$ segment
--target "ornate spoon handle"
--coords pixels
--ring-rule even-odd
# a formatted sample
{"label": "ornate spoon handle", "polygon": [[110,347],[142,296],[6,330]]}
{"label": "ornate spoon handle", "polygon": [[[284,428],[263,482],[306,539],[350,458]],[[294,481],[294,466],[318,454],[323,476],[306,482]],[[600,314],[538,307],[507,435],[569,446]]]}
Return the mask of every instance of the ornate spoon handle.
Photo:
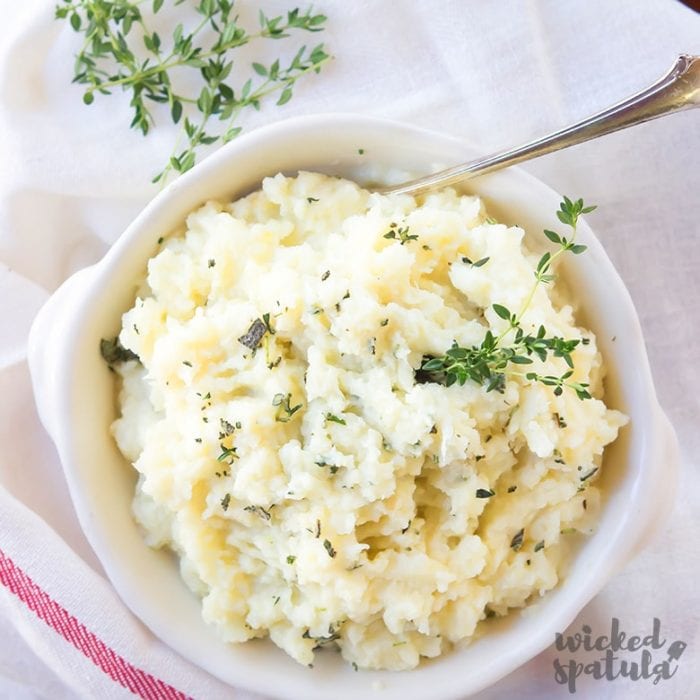
{"label": "ornate spoon handle", "polygon": [[394,186],[378,188],[381,193],[403,193],[418,194],[427,190],[454,184],[462,180],[499,169],[555,151],[675,112],[700,106],[700,57],[683,54],[679,56],[671,70],[660,79],[645,89],[618,103],[581,121],[521,146],[516,147],[438,172],[431,175]]}

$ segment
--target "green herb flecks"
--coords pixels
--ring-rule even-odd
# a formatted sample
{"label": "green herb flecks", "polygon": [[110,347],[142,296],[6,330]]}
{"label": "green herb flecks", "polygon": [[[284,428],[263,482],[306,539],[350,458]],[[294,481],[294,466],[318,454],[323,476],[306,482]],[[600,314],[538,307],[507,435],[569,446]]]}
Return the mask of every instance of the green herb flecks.
{"label": "green herb flecks", "polygon": [[302,408],[303,404],[298,404],[294,406],[290,406],[291,400],[291,393],[284,394],[282,393],[278,393],[273,397],[272,406],[279,408],[274,419],[279,422],[288,422],[298,410]]}
{"label": "green herb flecks", "polygon": [[[83,102],[91,105],[97,96],[110,95],[115,89],[129,93],[133,116],[130,126],[146,135],[156,123],[152,103],[165,105],[173,123],[183,126],[167,164],[153,181],[165,180],[172,172],[182,173],[193,167],[200,148],[235,139],[243,128],[238,123],[243,112],[259,109],[268,96],[278,94],[276,104],[282,106],[292,98],[295,83],[306,74],[319,71],[330,57],[322,43],[310,48],[300,46],[290,61],[284,63],[279,57],[268,64],[253,62],[249,72],[244,71],[245,63],[233,51],[254,42],[268,43],[285,39],[299,32],[317,33],[325,28],[326,17],[309,9],[294,8],[284,15],[269,17],[260,9],[258,16],[258,28],[251,32],[241,24],[232,0],[201,0],[187,4],[177,1],[166,6],[162,0],[147,3],[137,0],[66,0],[55,6],[55,16],[70,23],[71,28],[83,37],[82,47],[77,54],[74,69],[74,82],[84,86]],[[153,29],[155,17],[162,10],[181,20],[170,35],[162,36]],[[180,89],[180,85],[192,86],[190,90]],[[263,46],[260,55],[269,53]]]}
{"label": "green herb flecks", "polygon": [[340,633],[331,625],[329,624],[328,635],[322,636],[312,636],[308,628],[302,635],[302,639],[312,639],[317,645],[313,648],[318,648],[336,641],[336,640],[340,639]]}
{"label": "green herb flecks", "polygon": [[117,336],[111,339],[101,339],[100,344],[100,352],[103,359],[110,365],[112,365],[132,360],[141,361],[137,354],[126,348],[122,344]]}
{"label": "green herb flecks", "polygon": [[[487,391],[505,391],[506,377],[523,377],[527,380],[553,387],[554,395],[560,395],[566,387],[573,390],[581,400],[591,398],[588,383],[571,381],[574,370],[572,353],[582,340],[576,339],[567,339],[549,334],[546,328],[540,325],[536,333],[526,333],[521,324],[524,315],[530,305],[539,286],[553,281],[552,265],[559,256],[568,251],[579,255],[586,247],[575,243],[577,223],[580,216],[595,210],[594,206],[585,207],[582,198],[574,202],[566,197],[561,203],[557,215],[561,222],[572,228],[572,235],[570,239],[548,230],[544,232],[547,238],[558,245],[559,249],[553,253],[546,252],[540,259],[534,272],[535,281],[528,295],[517,312],[513,312],[503,305],[495,303],[492,308],[496,315],[507,322],[507,327],[498,335],[487,329],[481,344],[463,348],[456,342],[441,356],[424,356],[422,363],[416,374],[416,381],[439,383],[449,387],[454,384],[464,385],[468,380],[483,384]],[[531,371],[525,372],[515,368],[532,364],[535,357],[544,362],[550,356],[563,359],[569,368],[560,375],[543,375]]]}
{"label": "green herb flecks", "polygon": [[228,492],[221,500],[221,506],[224,511],[227,511],[230,503],[231,497],[231,496]]}
{"label": "green herb flecks", "polygon": [[222,452],[218,455],[217,460],[219,462],[226,462],[230,465],[237,459],[239,458],[236,447],[227,447],[222,443],[220,446]]}
{"label": "green herb flecks", "polygon": [[418,240],[418,234],[410,234],[410,230],[408,226],[400,227],[396,222],[391,222],[389,231],[382,236],[386,239],[391,239],[398,240],[402,246],[412,240]]}
{"label": "green herb flecks", "polygon": [[337,465],[330,463],[323,459],[321,459],[315,462],[316,465],[323,468],[328,467],[331,475],[333,475],[337,473],[340,467]]}
{"label": "green herb flecks", "polygon": [[510,546],[514,551],[518,551],[522,546],[524,538],[524,530],[522,527],[513,537],[511,541]]}
{"label": "green herb flecks", "polygon": [[346,421],[343,419],[331,413],[325,413],[324,416],[325,420],[331,422],[337,423],[342,425],[346,425]]}
{"label": "green herb flecks", "polygon": [[323,540],[323,545],[330,558],[335,558],[336,554],[336,550],[333,547],[331,543],[328,539]]}
{"label": "green herb flecks", "polygon": [[271,521],[271,515],[270,511],[266,509],[261,506],[253,505],[249,505],[244,507],[244,511],[256,514],[266,521]]}
{"label": "green herb flecks", "polygon": [[263,314],[262,319],[258,318],[254,320],[246,333],[238,338],[238,342],[252,350],[256,350],[267,332],[273,336],[275,332],[270,323],[270,313]]}
{"label": "green herb flecks", "polygon": [[490,259],[488,256],[480,259],[474,262],[469,258],[464,255],[461,259],[463,263],[467,264],[474,268],[479,268],[486,264]]}
{"label": "green herb flecks", "polygon": [[476,498],[481,499],[485,499],[490,498],[495,495],[495,491],[491,489],[484,489],[480,488],[476,490]]}
{"label": "green herb flecks", "polygon": [[593,475],[597,473],[598,469],[597,466],[589,471],[584,475],[580,477],[580,481],[582,482],[586,481],[592,477]]}

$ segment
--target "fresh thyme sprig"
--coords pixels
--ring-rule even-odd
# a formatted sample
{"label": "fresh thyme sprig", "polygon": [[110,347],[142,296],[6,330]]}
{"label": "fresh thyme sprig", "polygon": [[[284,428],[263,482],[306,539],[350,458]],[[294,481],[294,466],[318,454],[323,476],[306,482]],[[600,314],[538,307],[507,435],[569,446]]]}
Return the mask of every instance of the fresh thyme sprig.
{"label": "fresh thyme sprig", "polygon": [[[508,322],[507,327],[496,337],[489,328],[480,345],[464,348],[455,343],[440,357],[425,356],[416,376],[421,381],[442,383],[449,387],[456,383],[463,385],[469,380],[485,384],[487,391],[504,391],[507,376],[518,376],[553,387],[554,395],[561,395],[565,387],[573,390],[581,400],[591,398],[587,383],[570,381],[574,367],[572,353],[580,343],[587,344],[587,339],[567,339],[557,336],[549,336],[544,326],[540,325],[535,334],[525,332],[521,325],[523,317],[530,305],[539,286],[553,281],[552,265],[559,256],[568,251],[578,255],[586,250],[586,246],[575,243],[577,225],[579,217],[594,210],[595,206],[585,206],[582,198],[574,201],[565,196],[556,215],[560,221],[573,229],[570,239],[548,230],[544,231],[545,236],[560,247],[553,253],[547,252],[542,255],[534,272],[535,282],[518,312],[514,313],[501,304],[493,304],[492,308],[498,317]],[[531,365],[534,356],[544,362],[549,355],[563,359],[569,369],[559,376],[517,371],[513,366]],[[512,337],[510,344],[503,343],[511,333]]]}
{"label": "fresh thyme sprig", "polygon": [[[195,164],[198,150],[202,147],[234,139],[243,129],[236,123],[242,112],[250,108],[259,110],[263,99],[274,92],[279,94],[276,104],[283,105],[292,98],[294,85],[305,74],[318,71],[331,58],[321,43],[312,48],[301,46],[290,62],[284,63],[278,58],[268,64],[253,62],[250,77],[235,73],[241,84],[235,90],[227,81],[233,74],[232,51],[255,40],[281,40],[299,31],[316,33],[323,30],[327,17],[308,8],[304,13],[297,7],[284,15],[269,17],[260,9],[257,31],[249,32],[233,14],[234,0],[200,0],[192,4],[198,20],[190,30],[180,22],[169,37],[164,38],[151,28],[153,19],[165,6],[164,0],[152,0],[148,5],[142,0],[66,0],[55,7],[56,18],[68,21],[75,32],[84,35],[84,43],[76,58],[74,82],[85,86],[83,101],[89,106],[98,94],[107,95],[117,88],[130,93],[133,116],[131,126],[146,135],[156,122],[151,102],[166,105],[173,123],[182,125],[182,130],[167,164],[154,178],[154,182],[165,180],[171,172],[184,173]],[[197,94],[181,91],[177,86],[184,74],[196,72],[202,84]],[[171,0],[170,6],[183,6],[183,0]],[[223,126],[212,126],[214,118],[223,122]]]}

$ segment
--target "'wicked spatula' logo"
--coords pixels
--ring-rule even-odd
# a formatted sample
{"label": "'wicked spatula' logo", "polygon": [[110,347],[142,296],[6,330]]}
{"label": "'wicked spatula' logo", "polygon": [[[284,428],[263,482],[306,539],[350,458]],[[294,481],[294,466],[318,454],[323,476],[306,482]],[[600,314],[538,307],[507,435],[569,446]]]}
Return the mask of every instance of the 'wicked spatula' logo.
{"label": "'wicked spatula' logo", "polygon": [[652,632],[644,637],[634,635],[628,637],[626,632],[622,631],[618,618],[612,618],[610,634],[594,636],[590,626],[583,624],[581,631],[567,637],[558,632],[555,636],[555,647],[560,652],[568,652],[572,655],[584,652],[601,652],[601,657],[591,660],[582,660],[573,656],[563,659],[558,657],[554,659],[554,677],[557,683],[567,686],[570,693],[576,693],[576,680],[582,675],[610,681],[623,677],[634,681],[651,679],[654,685],[671,678],[678,670],[678,662],[687,645],[682,640],[676,640],[666,647],[666,639],[661,639],[661,624],[659,618],[654,618]]}

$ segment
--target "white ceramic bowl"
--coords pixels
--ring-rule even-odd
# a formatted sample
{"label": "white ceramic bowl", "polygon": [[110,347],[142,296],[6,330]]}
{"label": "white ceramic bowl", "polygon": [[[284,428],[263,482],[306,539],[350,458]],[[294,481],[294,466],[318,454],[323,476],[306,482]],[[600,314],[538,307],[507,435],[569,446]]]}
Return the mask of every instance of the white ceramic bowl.
{"label": "white ceramic bowl", "polygon": [[[118,452],[108,431],[115,414],[114,381],[99,353],[99,339],[117,334],[122,313],[129,307],[148,258],[156,251],[156,239],[181,225],[186,214],[208,199],[233,199],[258,187],[263,176],[307,168],[363,180],[379,178],[383,172],[420,174],[473,157],[475,151],[459,140],[400,124],[352,115],[322,115],[283,121],[255,131],[226,146],[158,194],[99,263],[74,275],[56,292],[36,318],[30,337],[29,360],[36,399],[42,422],[58,448],[77,514],[87,537],[122,599],[151,630],[180,654],[226,682],[278,697],[333,700],[378,696],[385,700],[413,698],[460,698],[492,684],[551,644],[557,631],[563,631],[581,609],[640,548],[670,504],[677,470],[677,444],[673,431],[657,403],[640,327],[629,295],[593,233],[584,222],[578,231],[588,253],[571,260],[564,274],[580,306],[579,320],[595,331],[608,368],[607,402],[628,414],[632,420],[606,454],[602,483],[606,498],[597,533],[584,542],[564,581],[535,605],[506,617],[475,643],[407,672],[355,672],[332,652],[320,654],[314,668],[301,667],[268,641],[226,646],[200,618],[200,603],[182,583],[174,557],[146,547],[130,513],[136,475]],[[533,236],[558,225],[554,215],[561,196],[522,171],[510,169],[469,182],[467,189],[483,196],[492,214],[507,223],[519,223]]]}

